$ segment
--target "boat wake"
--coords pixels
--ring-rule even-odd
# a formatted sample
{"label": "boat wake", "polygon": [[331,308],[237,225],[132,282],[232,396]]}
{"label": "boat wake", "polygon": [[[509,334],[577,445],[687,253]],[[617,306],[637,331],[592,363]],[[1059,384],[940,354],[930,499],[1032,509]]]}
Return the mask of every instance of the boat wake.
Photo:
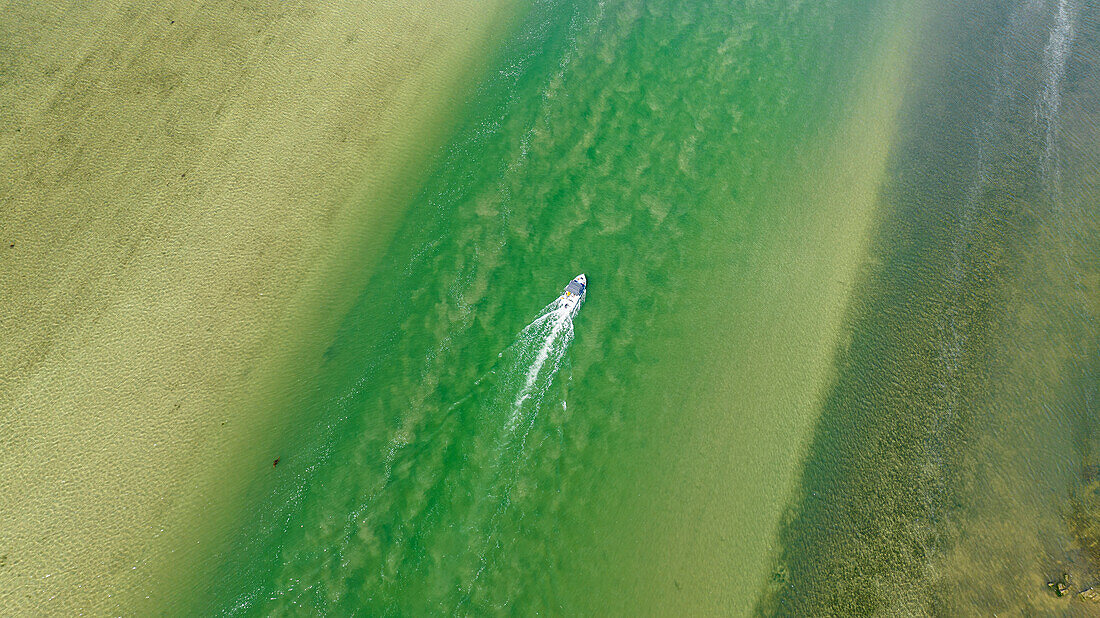
{"label": "boat wake", "polygon": [[[500,384],[503,390],[515,390],[508,427],[514,431],[524,419],[533,416],[553,382],[573,338],[573,325],[569,307],[559,298],[543,309],[539,316],[523,329],[512,344],[500,355],[504,363],[498,365],[498,374],[504,378]],[[514,375],[514,382],[507,378]]]}
{"label": "boat wake", "polygon": [[[463,593],[458,602],[459,607],[468,605],[477,595],[476,588],[485,568],[507,545],[501,538],[509,510],[522,507],[523,497],[517,488],[534,480],[540,474],[532,469],[543,439],[556,432],[550,419],[535,429],[546,398],[554,390],[555,379],[564,363],[568,349],[574,338],[572,308],[560,298],[545,307],[498,356],[498,361],[492,370],[478,382],[482,395],[472,404],[477,408],[467,412],[481,417],[483,431],[477,442],[485,443],[485,439],[494,434],[489,447],[476,455],[481,464],[467,471],[469,484],[476,496],[462,523],[468,537],[471,563],[467,563],[474,575],[463,587]],[[560,391],[560,406],[565,409],[565,394]],[[528,443],[532,435],[542,436],[533,444]]]}
{"label": "boat wake", "polygon": [[551,455],[564,432],[566,388],[557,378],[567,363],[567,352],[574,338],[573,321],[576,305],[560,297],[541,310],[497,356],[491,368],[474,381],[466,395],[424,417],[421,426],[405,425],[392,436],[384,457],[379,481],[349,514],[345,524],[341,554],[363,552],[368,558],[364,563],[381,566],[346,574],[366,580],[382,599],[399,590],[405,581],[426,581],[443,574],[463,574],[438,588],[438,605],[458,609],[482,608],[491,585],[485,567],[508,560],[526,513],[538,503],[540,488],[552,488],[558,472]]}

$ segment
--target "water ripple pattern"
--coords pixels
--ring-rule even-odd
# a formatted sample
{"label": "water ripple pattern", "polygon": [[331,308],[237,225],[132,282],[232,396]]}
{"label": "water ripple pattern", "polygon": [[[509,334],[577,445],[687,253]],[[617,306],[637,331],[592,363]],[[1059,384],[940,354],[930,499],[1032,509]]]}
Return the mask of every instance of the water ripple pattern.
{"label": "water ripple pattern", "polygon": [[936,70],[928,72],[911,101],[891,183],[884,197],[888,208],[874,272],[857,301],[850,334],[805,467],[800,502],[783,527],[784,552],[758,613],[786,615],[1094,615],[1095,608],[1050,595],[1042,584],[1067,573],[1081,586],[1094,585],[1099,556],[1095,523],[1100,515],[1098,401],[1100,333],[1100,228],[1097,136],[1100,84],[1092,75],[1099,53],[1100,5],[1070,0],[1009,0],[959,3],[931,36],[932,45],[952,46]]}
{"label": "water ripple pattern", "polygon": [[[587,613],[621,600],[613,580],[628,564],[624,558],[593,548],[594,525],[615,526],[618,513],[590,506],[611,488],[628,493],[632,486],[624,467],[612,465],[624,440],[652,440],[663,423],[689,411],[634,397],[640,383],[678,385],[693,380],[699,368],[685,363],[671,371],[643,347],[683,350],[707,333],[659,337],[668,315],[692,309],[678,302],[689,284],[702,290],[713,269],[745,263],[801,214],[795,200],[764,199],[789,163],[789,151],[828,124],[839,103],[833,94],[852,78],[846,64],[859,48],[870,0],[766,3],[537,0],[474,98],[468,117],[421,188],[365,292],[328,352],[325,378],[310,412],[328,429],[301,458],[319,458],[313,473],[268,499],[273,525],[249,527],[244,559],[226,566],[224,614],[264,614],[307,611],[332,615]],[[554,304],[532,321],[533,309],[579,271],[599,286],[577,317],[578,332]],[[583,577],[583,568],[607,576],[597,593]],[[648,465],[639,457],[632,474]]]}

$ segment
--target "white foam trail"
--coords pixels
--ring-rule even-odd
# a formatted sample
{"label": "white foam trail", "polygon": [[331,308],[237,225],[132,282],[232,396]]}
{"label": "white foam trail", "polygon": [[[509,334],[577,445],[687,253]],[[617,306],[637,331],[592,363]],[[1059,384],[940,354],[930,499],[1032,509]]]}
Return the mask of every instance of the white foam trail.
{"label": "white foam trail", "polygon": [[[498,520],[511,506],[510,494],[520,473],[528,436],[534,427],[542,400],[551,387],[573,338],[573,325],[571,311],[560,297],[543,309],[537,317],[520,332],[516,339],[500,356],[506,360],[495,371],[499,379],[497,383],[497,396],[490,399],[511,407],[510,416],[499,438],[496,461],[489,467],[499,474],[486,493],[497,498],[498,502],[489,517],[483,550],[479,552],[477,571],[468,585],[460,605],[467,603],[487,564],[488,553],[498,529]],[[522,385],[515,379],[521,377]]]}
{"label": "white foam trail", "polygon": [[573,325],[569,307],[565,306],[559,298],[545,308],[541,314],[521,331],[512,350],[517,354],[516,363],[529,363],[524,374],[525,380],[513,401],[509,429],[514,429],[522,417],[523,406],[528,400],[532,400],[536,407],[549,387],[573,338]]}
{"label": "white foam trail", "polygon": [[1058,0],[1057,9],[1048,42],[1043,51],[1044,82],[1038,106],[1037,114],[1045,126],[1045,146],[1042,159],[1042,165],[1049,184],[1056,187],[1059,174],[1056,147],[1057,136],[1059,129],[1059,109],[1061,104],[1062,84],[1065,75],[1067,61],[1075,32],[1074,24],[1075,10],[1069,0]]}

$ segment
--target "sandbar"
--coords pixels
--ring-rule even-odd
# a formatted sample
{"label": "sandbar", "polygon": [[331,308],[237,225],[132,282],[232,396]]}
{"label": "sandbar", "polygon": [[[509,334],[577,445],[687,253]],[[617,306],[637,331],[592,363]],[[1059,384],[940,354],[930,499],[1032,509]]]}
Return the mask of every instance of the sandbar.
{"label": "sandbar", "polygon": [[272,466],[267,449],[292,420],[280,419],[279,397],[309,376],[426,168],[515,13],[511,0],[377,1],[202,3],[173,0],[157,3],[89,1],[54,3],[0,2],[0,361],[0,605],[6,613],[134,613],[203,574],[204,527],[234,517],[241,487]]}

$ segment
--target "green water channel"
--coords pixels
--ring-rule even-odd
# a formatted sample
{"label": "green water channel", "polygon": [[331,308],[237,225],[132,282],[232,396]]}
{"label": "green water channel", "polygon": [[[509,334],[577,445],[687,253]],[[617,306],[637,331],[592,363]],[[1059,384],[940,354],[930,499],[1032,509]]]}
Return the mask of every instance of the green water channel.
{"label": "green water channel", "polygon": [[[966,386],[951,386],[929,345],[951,344],[944,331],[963,324],[979,329],[968,341],[985,341],[986,308],[1007,306],[998,278],[1016,274],[1003,266],[998,223],[961,212],[977,166],[1013,171],[995,158],[938,177],[945,159],[975,161],[976,141],[998,133],[983,104],[1002,82],[966,80],[953,47],[962,39],[980,50],[1000,37],[1012,6],[944,8],[921,56],[879,209],[853,215],[877,220],[874,260],[857,279],[850,259],[861,260],[859,224],[834,230],[847,205],[823,208],[834,158],[862,156],[842,148],[867,72],[893,33],[918,26],[896,3],[872,0],[805,2],[534,2],[471,101],[466,119],[409,209],[386,254],[328,352],[323,382],[304,386],[277,478],[263,485],[255,514],[196,601],[203,611],[250,615],[303,612],[345,615],[662,613],[666,612],[811,614],[892,608],[882,600],[893,581],[905,587],[904,599],[931,599],[929,569],[947,569],[951,545],[926,542],[916,549],[889,526],[935,528],[937,514],[963,521],[973,513],[942,480],[956,470],[956,449],[980,422],[941,412],[955,400],[980,401]],[[537,318],[570,278],[586,272],[590,295],[576,319],[556,330]],[[972,73],[997,75],[1003,61],[970,55]],[[988,377],[990,346],[962,364]],[[983,96],[937,109],[932,102],[972,90]],[[1084,310],[1073,332],[1095,333],[1095,317]],[[1027,152],[1042,163],[1023,174],[1043,179],[1042,149]],[[1086,239],[1078,238],[1078,259],[1096,259]],[[858,304],[841,319],[851,286]],[[989,31],[958,27],[972,16]],[[1071,298],[1049,282],[1050,299]],[[929,488],[912,494],[913,473]],[[1034,85],[1043,91],[1041,52]],[[833,344],[843,343],[833,374]]]}

